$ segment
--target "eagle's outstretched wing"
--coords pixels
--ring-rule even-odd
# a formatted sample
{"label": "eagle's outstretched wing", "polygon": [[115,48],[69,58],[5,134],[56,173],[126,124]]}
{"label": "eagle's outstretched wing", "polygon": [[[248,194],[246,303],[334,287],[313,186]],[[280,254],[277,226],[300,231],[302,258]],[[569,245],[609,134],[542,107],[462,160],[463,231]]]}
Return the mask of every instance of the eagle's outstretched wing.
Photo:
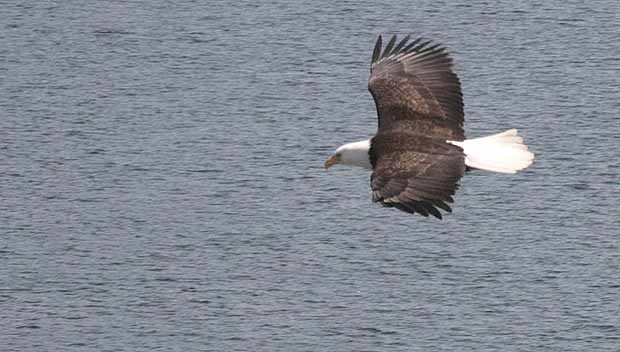
{"label": "eagle's outstretched wing", "polygon": [[379,131],[396,129],[427,137],[459,141],[464,140],[463,123],[464,118],[461,88],[459,79],[452,70],[452,59],[442,46],[420,38],[410,41],[408,36],[397,44],[395,35],[382,51],[382,40],[380,35],[374,49],[368,86],[377,107]]}
{"label": "eagle's outstretched wing", "polygon": [[407,134],[402,135],[396,132],[373,140],[369,154],[373,164],[373,172],[371,176],[371,185],[373,201],[411,213],[418,213],[424,216],[432,215],[439,218],[443,217],[437,208],[452,212],[448,204],[453,202],[453,196],[458,186],[458,182],[465,170],[464,155],[459,147],[433,139],[421,137],[413,139]]}

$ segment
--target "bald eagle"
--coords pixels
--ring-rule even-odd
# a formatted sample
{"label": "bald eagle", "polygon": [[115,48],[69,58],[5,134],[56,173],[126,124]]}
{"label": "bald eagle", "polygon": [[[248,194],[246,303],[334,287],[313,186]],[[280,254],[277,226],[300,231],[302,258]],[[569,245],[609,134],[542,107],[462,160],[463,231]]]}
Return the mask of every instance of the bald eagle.
{"label": "bald eagle", "polygon": [[383,48],[381,35],[377,39],[372,56],[368,86],[375,103],[378,116],[378,130],[373,138],[342,145],[325,162],[326,169],[336,164],[357,166],[372,170],[370,181],[373,201],[388,207],[393,207],[411,214],[416,213],[426,217],[431,215],[441,219],[443,214],[437,209],[452,212],[449,205],[462,177],[467,170],[476,169],[504,173],[514,173],[527,167],[533,162],[534,156],[514,129],[481,138],[465,139],[463,124],[464,118],[462,92],[459,79],[452,69],[453,61],[443,45],[421,38],[410,40],[410,35],[398,42],[395,34]]}

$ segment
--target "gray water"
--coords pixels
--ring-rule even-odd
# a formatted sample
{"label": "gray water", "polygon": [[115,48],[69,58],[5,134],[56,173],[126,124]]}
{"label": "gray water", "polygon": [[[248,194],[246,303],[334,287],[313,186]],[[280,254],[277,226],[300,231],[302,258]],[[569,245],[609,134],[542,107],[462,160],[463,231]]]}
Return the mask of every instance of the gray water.
{"label": "gray water", "polygon": [[[4,2],[0,18],[0,351],[620,351],[620,214],[619,210],[620,2],[547,1],[536,6],[524,1],[396,2],[201,2],[194,1]],[[374,104],[366,89],[369,59],[377,33],[419,33],[446,44],[454,54],[466,101],[466,132],[471,138],[518,127],[538,159],[531,169],[513,176],[473,171],[464,178],[451,214],[439,222],[371,204],[367,171],[336,167],[324,172],[322,162],[339,144],[372,136],[376,127]]]}

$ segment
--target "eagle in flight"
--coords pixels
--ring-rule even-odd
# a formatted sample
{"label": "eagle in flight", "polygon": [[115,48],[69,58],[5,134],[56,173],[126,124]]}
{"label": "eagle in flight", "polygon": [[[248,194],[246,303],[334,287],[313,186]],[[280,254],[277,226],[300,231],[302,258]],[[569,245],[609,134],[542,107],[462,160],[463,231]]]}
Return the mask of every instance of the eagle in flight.
{"label": "eagle in flight", "polygon": [[341,145],[325,162],[325,169],[337,164],[357,166],[372,170],[371,179],[372,200],[388,207],[393,207],[409,213],[442,218],[441,209],[447,212],[452,211],[448,203],[453,203],[453,196],[465,171],[476,169],[504,173],[514,173],[531,165],[534,158],[515,129],[480,138],[466,139],[463,128],[464,115],[462,93],[459,79],[452,69],[454,62],[444,46],[422,38],[412,40],[407,36],[398,42],[395,34],[383,48],[381,35],[377,40],[372,57],[368,87],[374,99],[378,116],[378,131],[371,139]]}

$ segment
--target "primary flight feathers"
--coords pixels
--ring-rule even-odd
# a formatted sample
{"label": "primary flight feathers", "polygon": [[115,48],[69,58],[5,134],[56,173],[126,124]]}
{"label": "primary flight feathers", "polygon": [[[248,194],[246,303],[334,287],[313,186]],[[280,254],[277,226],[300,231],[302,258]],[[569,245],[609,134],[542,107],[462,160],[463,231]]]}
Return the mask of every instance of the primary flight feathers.
{"label": "primary flight feathers", "polygon": [[[375,46],[368,85],[377,107],[380,128],[396,120],[408,120],[407,126],[421,133],[429,133],[455,140],[465,139],[462,127],[464,118],[461,88],[459,79],[452,71],[452,60],[443,46],[419,38],[408,43],[409,36],[405,37],[395,48],[391,48],[397,40],[395,35],[381,54],[381,36],[380,35]],[[412,118],[415,113],[418,118]]]}

